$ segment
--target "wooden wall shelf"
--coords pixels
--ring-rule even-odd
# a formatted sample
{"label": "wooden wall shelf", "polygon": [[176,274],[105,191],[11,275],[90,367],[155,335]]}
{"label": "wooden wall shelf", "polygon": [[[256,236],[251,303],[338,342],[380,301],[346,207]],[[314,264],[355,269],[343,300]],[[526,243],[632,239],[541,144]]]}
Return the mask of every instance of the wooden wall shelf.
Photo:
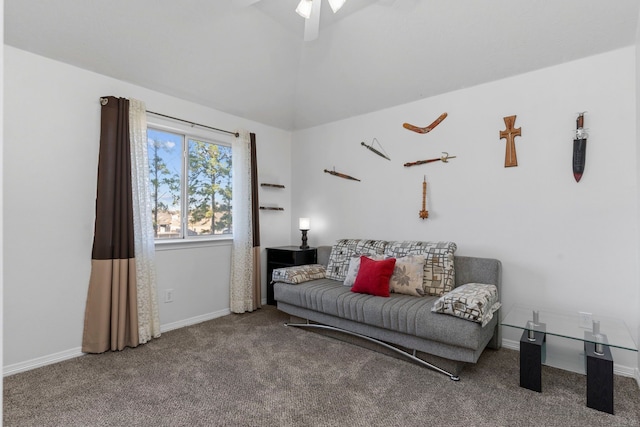
{"label": "wooden wall shelf", "polygon": [[259,184],[263,187],[281,188],[285,189],[285,186],[280,184],[263,183]]}
{"label": "wooden wall shelf", "polygon": [[259,209],[264,210],[271,210],[280,211],[284,211],[284,208],[278,207],[272,207],[260,206]]}

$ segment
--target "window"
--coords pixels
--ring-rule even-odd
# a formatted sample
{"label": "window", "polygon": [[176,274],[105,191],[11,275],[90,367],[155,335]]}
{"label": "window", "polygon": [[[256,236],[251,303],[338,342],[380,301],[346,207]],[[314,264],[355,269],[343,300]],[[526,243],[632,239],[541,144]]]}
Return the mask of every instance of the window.
{"label": "window", "polygon": [[153,222],[156,240],[175,239],[201,239],[207,237],[230,237],[232,233],[232,155],[231,146],[209,140],[183,132],[149,127],[147,133],[150,176],[150,187]]}

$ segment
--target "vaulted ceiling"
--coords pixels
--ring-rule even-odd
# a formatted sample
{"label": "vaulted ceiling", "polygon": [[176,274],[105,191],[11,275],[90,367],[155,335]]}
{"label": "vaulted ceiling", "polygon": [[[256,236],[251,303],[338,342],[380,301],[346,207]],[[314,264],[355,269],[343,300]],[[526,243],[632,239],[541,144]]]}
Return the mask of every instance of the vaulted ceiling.
{"label": "vaulted ceiling", "polygon": [[318,40],[303,42],[304,19],[293,12],[299,0],[263,0],[243,8],[232,0],[161,0],[5,0],[5,44],[266,124],[289,130],[306,128],[585,57],[635,44],[640,4],[637,0],[351,0],[334,16],[327,4],[323,5]]}

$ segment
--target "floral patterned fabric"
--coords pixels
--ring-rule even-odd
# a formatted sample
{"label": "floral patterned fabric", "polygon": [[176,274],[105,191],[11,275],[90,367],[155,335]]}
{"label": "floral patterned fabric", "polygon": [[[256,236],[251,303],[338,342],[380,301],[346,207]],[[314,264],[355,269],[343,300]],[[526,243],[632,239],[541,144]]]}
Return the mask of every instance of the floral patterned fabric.
{"label": "floral patterned fabric", "polygon": [[474,283],[470,283],[457,287],[452,291],[444,295],[435,302],[431,311],[441,313],[448,314],[479,323],[484,327],[493,317],[493,313],[501,307],[498,296],[497,288],[495,285]]}
{"label": "floral patterned fabric", "polygon": [[134,99],[130,99],[129,113],[131,150],[133,211],[134,229],[134,250],[135,255],[139,343],[143,344],[161,335],[159,312],[157,297],[157,284],[154,237],[151,213],[151,201],[149,181],[149,172],[147,148],[147,134],[146,107],[144,102]]}
{"label": "floral patterned fabric", "polygon": [[421,255],[410,255],[405,257],[397,258],[393,274],[389,283],[391,292],[417,296],[424,296],[423,281],[425,257]]}
{"label": "floral patterned fabric", "polygon": [[280,282],[292,284],[297,284],[312,280],[325,278],[326,269],[322,264],[311,264],[307,265],[303,265],[274,269],[272,273],[272,282]]}
{"label": "floral patterned fabric", "polygon": [[230,310],[235,313],[242,313],[255,310],[254,293],[253,279],[257,266],[255,261],[253,243],[253,221],[251,196],[252,198],[251,169],[251,151],[250,132],[242,130],[232,143],[233,169],[233,193],[234,197],[233,210],[233,240],[231,260],[230,297]]}

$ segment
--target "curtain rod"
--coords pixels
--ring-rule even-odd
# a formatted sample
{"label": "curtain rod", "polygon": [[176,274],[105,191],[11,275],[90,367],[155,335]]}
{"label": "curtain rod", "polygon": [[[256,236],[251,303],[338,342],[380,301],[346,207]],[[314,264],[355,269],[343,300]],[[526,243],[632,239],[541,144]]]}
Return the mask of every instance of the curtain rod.
{"label": "curtain rod", "polygon": [[[240,136],[238,132],[233,132],[200,124],[171,116],[151,111],[146,110],[147,113],[152,114],[163,117],[182,122],[189,124],[193,126],[197,126],[205,128],[212,130],[229,134],[234,135],[236,138]],[[101,97],[100,100],[101,105],[105,106],[108,102],[108,97]]]}
{"label": "curtain rod", "polygon": [[229,134],[234,135],[236,138],[239,137],[239,133],[225,130],[200,124],[186,120],[167,115],[147,110],[147,113],[163,117],[182,122],[189,124],[193,126],[197,126],[205,128],[212,130]]}

